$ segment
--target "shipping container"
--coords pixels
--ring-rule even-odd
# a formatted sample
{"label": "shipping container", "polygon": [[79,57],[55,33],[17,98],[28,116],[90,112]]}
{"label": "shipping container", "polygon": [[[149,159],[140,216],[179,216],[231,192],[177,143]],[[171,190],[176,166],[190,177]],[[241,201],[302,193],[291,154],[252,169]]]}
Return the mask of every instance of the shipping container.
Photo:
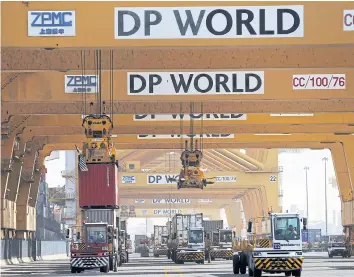
{"label": "shipping container", "polygon": [[81,208],[118,208],[118,172],[117,168],[115,164],[87,164],[88,171],[83,171],[79,170],[79,204]]}
{"label": "shipping container", "polygon": [[217,229],[223,229],[223,220],[205,220],[204,222],[203,220],[203,225],[205,233],[206,234],[210,234],[212,232],[217,231]]}
{"label": "shipping container", "polygon": [[112,209],[87,209],[89,210],[84,210],[84,214],[83,219],[87,223],[95,223],[104,222],[109,224],[107,225],[111,225],[116,226],[116,219],[118,214],[118,210]]}
{"label": "shipping container", "polygon": [[302,241],[304,242],[313,243],[317,242],[321,242],[321,229],[309,229],[305,230],[302,230]]}

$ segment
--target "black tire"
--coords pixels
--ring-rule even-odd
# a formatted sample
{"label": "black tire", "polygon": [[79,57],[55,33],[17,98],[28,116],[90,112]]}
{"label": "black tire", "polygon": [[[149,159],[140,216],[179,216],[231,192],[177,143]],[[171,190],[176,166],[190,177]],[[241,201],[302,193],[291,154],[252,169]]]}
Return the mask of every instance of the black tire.
{"label": "black tire", "polygon": [[299,277],[301,277],[301,270],[296,270],[292,271],[292,276]]}
{"label": "black tire", "polygon": [[113,260],[113,271],[116,272],[118,271],[118,260],[116,255]]}
{"label": "black tire", "polygon": [[109,256],[109,269],[112,270],[113,270],[113,265],[114,267],[113,263],[114,261],[113,260],[113,256]]}
{"label": "black tire", "polygon": [[[240,273],[242,274],[246,274],[247,266],[247,258],[244,253],[241,253],[240,258]],[[254,275],[250,275],[248,276],[252,276]]]}
{"label": "black tire", "polygon": [[285,276],[291,276],[292,271],[291,273],[291,271],[287,271],[286,273],[285,271]]}
{"label": "black tire", "polygon": [[77,271],[78,270],[74,267],[71,267],[71,273],[76,273]]}
{"label": "black tire", "polygon": [[239,259],[234,257],[233,260],[233,273],[235,274],[239,274],[240,268],[240,264]]}
{"label": "black tire", "polygon": [[204,259],[202,260],[200,260],[200,264],[204,264]]}
{"label": "black tire", "polygon": [[261,270],[254,268],[254,272],[253,273],[254,277],[261,277],[262,275],[262,270]]}
{"label": "black tire", "polygon": [[216,258],[215,257],[211,257],[211,261],[215,261]]}
{"label": "black tire", "polygon": [[77,273],[81,273],[82,269],[77,269]]}

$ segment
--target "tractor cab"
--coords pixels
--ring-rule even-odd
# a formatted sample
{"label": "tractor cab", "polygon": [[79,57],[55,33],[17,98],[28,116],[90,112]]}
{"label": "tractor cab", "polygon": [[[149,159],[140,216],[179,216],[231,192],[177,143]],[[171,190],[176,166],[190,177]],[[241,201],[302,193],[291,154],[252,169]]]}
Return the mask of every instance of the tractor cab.
{"label": "tractor cab", "polygon": [[83,255],[86,253],[90,253],[90,255],[105,256],[109,256],[109,245],[111,240],[112,235],[109,234],[109,230],[111,230],[107,223],[84,223],[83,228],[83,237],[81,238],[80,232],[77,232],[77,240],[81,242],[75,242],[71,244],[71,257],[77,257]]}
{"label": "tractor cab", "polygon": [[231,248],[232,246],[232,231],[228,229],[220,229],[219,232],[219,245],[224,248]]}

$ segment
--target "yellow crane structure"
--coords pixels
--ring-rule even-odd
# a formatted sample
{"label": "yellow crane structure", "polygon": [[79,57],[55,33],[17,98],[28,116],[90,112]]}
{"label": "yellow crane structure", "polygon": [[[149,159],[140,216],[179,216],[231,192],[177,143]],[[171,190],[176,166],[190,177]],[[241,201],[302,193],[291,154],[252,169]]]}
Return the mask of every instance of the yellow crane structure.
{"label": "yellow crane structure", "polygon": [[114,163],[116,158],[116,151],[113,143],[111,137],[113,126],[112,120],[109,116],[105,115],[97,115],[91,114],[83,119],[82,125],[85,129],[86,142],[83,143],[82,154],[85,159],[85,162],[90,164],[93,163]]}
{"label": "yellow crane structure", "polygon": [[183,188],[198,188],[203,189],[207,184],[211,184],[214,182],[209,181],[205,178],[203,173],[200,168],[201,162],[203,155],[202,151],[197,149],[197,139],[195,142],[195,149],[193,149],[193,138],[191,138],[191,146],[189,151],[188,148],[188,140],[185,141],[185,149],[181,155],[182,168],[179,177],[177,187],[178,189]]}

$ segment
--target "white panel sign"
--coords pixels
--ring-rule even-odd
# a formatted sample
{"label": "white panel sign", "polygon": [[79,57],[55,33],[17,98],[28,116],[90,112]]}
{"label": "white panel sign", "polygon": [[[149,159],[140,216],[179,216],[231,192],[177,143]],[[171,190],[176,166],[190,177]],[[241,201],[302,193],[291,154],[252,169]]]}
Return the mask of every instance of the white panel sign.
{"label": "white panel sign", "polygon": [[137,204],[144,204],[145,202],[145,200],[143,199],[136,199],[135,202]]}
{"label": "white panel sign", "polygon": [[75,11],[28,11],[28,36],[75,36],[76,32]]}
{"label": "white panel sign", "polygon": [[184,121],[188,121],[192,118],[194,120],[200,120],[202,119],[206,121],[230,120],[246,120],[248,115],[244,114],[169,114],[171,115],[165,114],[143,114],[141,115],[134,115],[133,118],[134,121],[178,121],[182,120]]}
{"label": "white panel sign", "polygon": [[122,176],[122,183],[125,184],[135,184],[136,182],[136,176]]}
{"label": "white panel sign", "polygon": [[147,184],[176,184],[176,181],[173,181],[169,179],[174,179],[178,178],[179,175],[175,174],[168,175],[166,174],[151,174],[147,175]]}
{"label": "white panel sign", "polygon": [[189,199],[152,199],[152,203],[155,204],[170,204],[168,203],[175,204],[190,204],[191,202],[191,200]]}
{"label": "white panel sign", "polygon": [[127,87],[128,95],[147,95],[151,96],[156,95],[174,95],[178,96],[193,95],[210,95],[253,94],[264,94],[264,71],[255,71],[249,72],[243,71],[231,72],[233,71],[217,72],[155,72],[151,73],[147,72],[127,72]]}
{"label": "white panel sign", "polygon": [[[201,134],[197,135],[193,135],[195,136],[187,135],[183,135],[182,137],[184,138],[188,138],[193,137],[197,139],[202,137],[208,139],[221,139],[234,138],[234,134],[207,134],[199,135]],[[137,138],[140,139],[179,139],[181,138],[181,135],[137,135]]]}
{"label": "white panel sign", "polygon": [[230,38],[259,38],[300,37],[304,37],[304,8],[301,4],[288,6],[219,6],[185,7],[123,7],[115,8],[115,39],[175,39]]}
{"label": "white panel sign", "polygon": [[212,203],[212,199],[199,199],[198,202],[201,203]]}
{"label": "white panel sign", "polygon": [[215,178],[215,182],[219,183],[222,182],[222,183],[229,182],[236,182],[236,176],[218,176],[216,177]]}
{"label": "white panel sign", "polygon": [[344,74],[312,74],[310,75],[293,75],[293,90],[313,90],[318,89],[316,90],[333,89],[345,89],[346,87],[346,75]]}
{"label": "white panel sign", "polygon": [[182,210],[178,209],[154,209],[154,215],[172,215],[180,213],[182,213]]}
{"label": "white panel sign", "polygon": [[343,30],[346,31],[354,31],[354,10],[344,10],[343,21]]}
{"label": "white panel sign", "polygon": [[64,89],[65,93],[97,93],[98,90],[99,92],[99,77],[96,75],[65,75],[65,87]]}
{"label": "white panel sign", "polygon": [[277,177],[275,175],[271,175],[269,178],[269,181],[272,182],[276,182],[277,181]]}

